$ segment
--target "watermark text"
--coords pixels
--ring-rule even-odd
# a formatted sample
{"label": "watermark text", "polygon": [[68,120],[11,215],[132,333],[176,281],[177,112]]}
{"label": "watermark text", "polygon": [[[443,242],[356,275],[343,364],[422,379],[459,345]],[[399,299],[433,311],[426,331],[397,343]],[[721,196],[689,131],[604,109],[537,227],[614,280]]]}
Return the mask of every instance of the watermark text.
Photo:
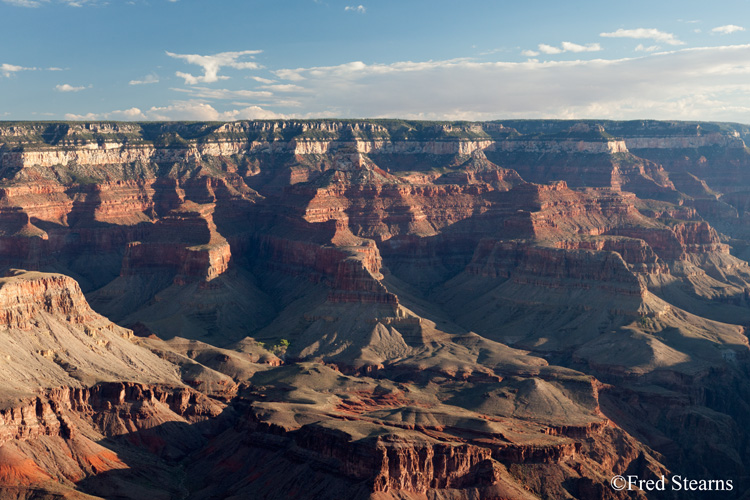
{"label": "watermark text", "polygon": [[732,479],[693,479],[684,477],[680,475],[673,475],[668,478],[663,475],[658,479],[642,479],[635,475],[617,475],[612,477],[610,483],[613,490],[620,491],[642,491],[646,492],[655,491],[733,491],[734,487]]}

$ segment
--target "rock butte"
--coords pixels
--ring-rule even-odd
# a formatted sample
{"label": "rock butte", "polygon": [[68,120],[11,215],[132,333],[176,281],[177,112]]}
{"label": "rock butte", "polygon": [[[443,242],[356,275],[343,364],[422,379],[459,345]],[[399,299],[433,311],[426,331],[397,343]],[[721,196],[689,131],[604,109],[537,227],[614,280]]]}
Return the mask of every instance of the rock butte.
{"label": "rock butte", "polygon": [[0,123],[0,375],[0,495],[4,498],[554,499],[647,498],[611,490],[610,477],[630,473],[645,479],[673,473],[696,479],[732,479],[736,487],[723,498],[740,498],[749,487],[750,394],[748,328],[750,321],[750,157],[747,125],[702,122],[525,120],[477,123],[420,122],[397,120],[314,120],[213,123]]}

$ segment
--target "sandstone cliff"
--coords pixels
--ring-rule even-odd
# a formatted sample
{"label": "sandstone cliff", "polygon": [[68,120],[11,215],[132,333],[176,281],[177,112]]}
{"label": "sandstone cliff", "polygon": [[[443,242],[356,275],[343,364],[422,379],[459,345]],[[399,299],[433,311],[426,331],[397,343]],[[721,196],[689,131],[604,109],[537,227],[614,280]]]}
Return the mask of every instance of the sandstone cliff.
{"label": "sandstone cliff", "polygon": [[403,498],[418,495],[437,498],[618,498],[606,482],[611,475],[633,471],[647,477],[678,469],[712,479],[726,472],[746,478],[748,344],[744,329],[750,322],[750,212],[742,195],[750,190],[746,126],[713,123],[520,120],[482,123],[438,123],[396,120],[271,120],[224,123],[0,123],[0,267],[33,269],[0,280],[1,373],[6,381],[0,481],[7,491],[24,484],[24,497],[40,489],[51,495],[121,497]]}

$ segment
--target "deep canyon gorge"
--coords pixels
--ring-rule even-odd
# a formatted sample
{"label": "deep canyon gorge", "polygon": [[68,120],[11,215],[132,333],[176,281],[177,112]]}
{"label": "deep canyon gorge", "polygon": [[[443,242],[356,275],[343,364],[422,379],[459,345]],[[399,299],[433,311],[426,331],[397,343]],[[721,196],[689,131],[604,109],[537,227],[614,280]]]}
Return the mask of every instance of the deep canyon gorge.
{"label": "deep canyon gorge", "polygon": [[[0,498],[89,499],[504,499],[746,498],[750,488],[750,366],[750,127],[733,123],[582,120],[511,120],[499,122],[435,122],[392,120],[275,120],[226,122],[0,122],[0,393]],[[731,492],[620,492],[609,486],[613,475],[732,480]]]}

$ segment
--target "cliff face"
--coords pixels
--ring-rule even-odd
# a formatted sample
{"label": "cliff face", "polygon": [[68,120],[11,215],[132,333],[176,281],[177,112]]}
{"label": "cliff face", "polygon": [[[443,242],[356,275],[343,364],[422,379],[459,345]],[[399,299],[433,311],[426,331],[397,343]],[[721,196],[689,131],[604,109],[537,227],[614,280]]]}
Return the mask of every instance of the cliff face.
{"label": "cliff face", "polygon": [[[173,416],[165,418],[180,419],[195,423],[215,417],[221,412],[222,406],[201,394],[186,388],[173,389],[159,386],[148,386],[132,383],[107,383],[88,388],[75,388],[65,387],[50,389],[34,399],[22,400],[10,408],[0,410],[0,424],[2,428],[0,435],[0,446],[12,441],[25,441],[47,436],[58,436],[71,440],[78,434],[77,421],[82,418],[89,418],[98,426],[101,433],[111,436],[137,431],[154,424],[149,418],[164,418],[158,412]],[[137,409],[141,405],[151,407],[143,410]]]}
{"label": "cliff face", "polygon": [[[300,407],[274,389],[264,391],[264,399],[247,408],[243,424],[217,437],[189,472],[201,475],[195,485],[203,491],[246,496],[287,496],[301,493],[304,484],[312,495],[354,498],[366,498],[374,493],[381,498],[397,498],[410,495],[438,495],[447,488],[457,498],[535,498],[541,488],[561,496],[565,490],[545,475],[562,476],[574,484],[581,478],[571,470],[588,469],[605,475],[614,467],[634,465],[640,455],[642,471],[658,472],[660,466],[633,439],[587,411],[592,407],[566,399],[569,424],[554,427],[505,414],[505,418],[482,415],[476,401],[465,394],[485,391],[484,408],[503,399],[512,405],[515,399],[507,382],[475,386],[463,382],[461,404],[443,405],[384,380],[337,375],[325,366],[306,364],[282,367],[255,376],[253,380],[273,388],[275,379],[300,384],[306,381],[308,403]],[[553,387],[542,381],[529,381],[514,388],[537,404],[539,395],[525,390],[532,387]],[[310,469],[301,481],[279,481],[283,474],[297,475],[305,468]],[[599,462],[589,457],[599,453],[617,455],[617,460]],[[574,383],[566,387],[582,398],[585,383],[576,388]],[[597,498],[596,491],[578,497]],[[536,483],[531,492],[523,484]],[[336,483],[330,481],[330,474],[340,478]],[[246,480],[263,476],[267,481]],[[244,396],[252,398],[258,391],[252,391]],[[220,459],[230,453],[232,460]],[[475,413],[459,407],[472,407]]]}
{"label": "cliff face", "polygon": [[141,273],[146,269],[155,267],[173,269],[177,274],[176,280],[183,281],[194,278],[211,281],[226,271],[231,259],[231,249],[226,239],[218,233],[213,215],[215,207],[213,204],[199,205],[195,203],[183,203],[179,209],[171,212],[160,219],[143,241],[128,242],[122,265],[121,275]]}
{"label": "cliff face", "polygon": [[[750,191],[750,160],[738,124],[524,120],[499,123],[435,123],[392,120],[304,120],[219,123],[0,123],[0,266],[8,273],[0,281],[0,376],[7,381],[0,413],[0,481],[10,492],[16,483],[60,495],[211,497],[394,498],[417,495],[439,498],[618,498],[605,479],[632,470],[648,478],[683,466],[705,478],[720,477],[729,461],[736,477],[746,477],[747,381],[749,350],[744,328],[750,321],[749,211],[742,194]],[[154,481],[138,483],[146,464],[154,464]],[[118,484],[141,485],[127,495]],[[53,450],[54,460],[41,460],[44,449]],[[114,443],[109,452],[96,442]]]}
{"label": "cliff face", "polygon": [[[206,126],[201,130],[191,130],[187,127],[163,125],[154,138],[152,131],[133,124],[84,124],[60,127],[59,131],[47,133],[37,125],[0,126],[0,138],[8,150],[2,153],[2,168],[19,169],[30,166],[107,165],[128,163],[199,162],[203,157],[228,156],[244,152],[289,153],[296,155],[325,155],[340,150],[350,150],[367,154],[469,155],[477,150],[547,153],[625,153],[627,149],[624,141],[595,135],[576,137],[524,140],[511,136],[511,131],[501,130],[502,140],[495,139],[498,129],[489,124],[485,127],[480,124],[468,127],[447,125],[424,127],[420,124],[397,127],[356,122],[251,122],[228,124],[217,127]],[[214,139],[190,144],[192,135]]]}
{"label": "cliff face", "polygon": [[645,293],[645,288],[630,269],[619,253],[615,252],[559,249],[535,247],[517,243],[495,243],[485,240],[478,247],[472,263],[467,268],[467,272],[484,276],[504,278],[511,278],[518,283],[526,283],[535,282],[541,285],[546,278],[551,280],[546,286],[598,287],[604,290],[617,290],[621,293],[639,295]]}
{"label": "cliff face", "polygon": [[721,242],[715,229],[705,222],[682,222],[671,227],[656,229],[634,228],[619,228],[613,231],[613,234],[636,238],[646,243],[663,259],[671,261],[685,259],[688,254],[707,254],[711,253],[722,254],[729,254],[729,247]]}
{"label": "cliff face", "polygon": [[[192,430],[190,426],[199,426],[221,415],[222,406],[201,394],[186,388],[179,389],[130,383],[109,383],[86,388],[61,387],[45,391],[36,398],[22,400],[0,410],[0,456],[3,462],[0,477],[0,493],[21,498],[32,498],[41,491],[63,497],[80,495],[80,489],[86,489],[97,498],[115,496],[123,483],[137,495],[163,494],[169,491],[180,491],[170,473],[166,473],[161,465],[153,466],[159,456],[176,458],[201,445],[203,440],[199,430]],[[151,455],[151,468],[132,461],[133,451],[139,449],[147,456]],[[158,488],[137,483],[137,477],[146,474],[163,483]],[[98,481],[94,478],[115,476],[114,482]],[[108,447],[98,444],[102,440],[108,440]]]}
{"label": "cliff face", "polygon": [[116,325],[92,310],[74,280],[64,275],[18,271],[14,270],[7,277],[0,279],[0,325],[3,335],[0,351],[5,360],[1,371],[6,380],[5,400],[9,395],[34,393],[41,387],[51,387],[60,385],[83,386],[99,381],[132,380],[142,382],[177,382],[178,378],[173,367],[133,343],[133,333]]}
{"label": "cliff face", "polygon": [[655,252],[651,246],[643,239],[623,237],[615,237],[611,238],[559,240],[555,245],[559,248],[571,250],[578,249],[612,252],[619,254],[632,270],[637,273],[654,274],[668,273],[668,266]]}
{"label": "cliff face", "polygon": [[73,324],[80,324],[95,320],[98,316],[88,305],[76,282],[67,276],[59,275],[50,275],[23,273],[18,271],[0,281],[0,309],[3,313],[0,317],[0,325],[5,328],[10,328],[26,330],[30,330],[34,321],[41,313],[64,315],[67,321]]}

